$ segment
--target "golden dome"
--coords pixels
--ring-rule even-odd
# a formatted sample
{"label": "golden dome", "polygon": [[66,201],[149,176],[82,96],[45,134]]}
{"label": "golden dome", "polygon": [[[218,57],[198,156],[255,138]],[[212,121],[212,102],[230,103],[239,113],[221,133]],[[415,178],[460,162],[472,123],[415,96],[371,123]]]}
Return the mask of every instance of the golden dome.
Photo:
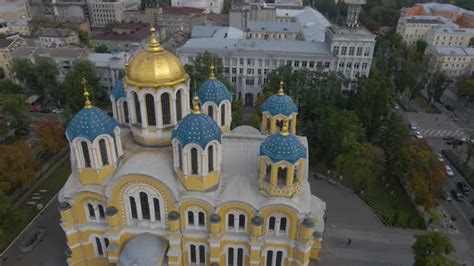
{"label": "golden dome", "polygon": [[149,30],[151,34],[148,48],[140,52],[127,64],[125,82],[128,85],[138,87],[156,88],[168,86],[173,86],[186,81],[188,77],[182,64],[176,56],[162,48],[156,39],[155,30],[153,27]]}

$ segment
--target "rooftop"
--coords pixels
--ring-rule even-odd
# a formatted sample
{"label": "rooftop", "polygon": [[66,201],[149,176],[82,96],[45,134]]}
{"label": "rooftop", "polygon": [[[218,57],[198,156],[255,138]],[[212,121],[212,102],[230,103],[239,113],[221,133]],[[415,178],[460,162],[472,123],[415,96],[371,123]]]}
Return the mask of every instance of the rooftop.
{"label": "rooftop", "polygon": [[101,66],[105,67],[109,67],[111,63],[115,63],[124,67],[125,65],[125,52],[120,52],[118,53],[90,53],[88,56],[88,60],[94,63],[97,67],[101,67]]}
{"label": "rooftop", "polygon": [[440,46],[435,46],[434,48],[438,54],[444,55],[463,56],[474,56],[474,48],[464,47],[441,46]]}
{"label": "rooftop", "polygon": [[205,12],[205,10],[204,9],[188,7],[164,7],[163,9],[163,13],[166,14],[201,14]]}
{"label": "rooftop", "polygon": [[149,23],[131,22],[133,23],[124,23],[113,29],[113,31],[98,33],[92,35],[90,39],[92,40],[115,41],[122,41],[141,42],[149,37]]}
{"label": "rooftop", "polygon": [[16,39],[0,39],[0,48],[6,48],[12,44],[15,40]]}
{"label": "rooftop", "polygon": [[427,13],[431,14],[435,11],[444,11],[455,12],[459,14],[471,16],[474,16],[474,11],[467,10],[462,8],[455,5],[450,4],[438,3],[434,2],[430,2],[428,3],[417,3],[416,5],[422,6]]}
{"label": "rooftop", "polygon": [[50,37],[57,37],[61,38],[75,36],[78,34],[73,30],[68,28],[40,28],[38,31],[37,35],[39,36]]}
{"label": "rooftop", "polygon": [[256,32],[275,32],[296,33],[300,33],[302,29],[302,26],[298,23],[286,23],[274,22],[254,21],[249,21],[247,27],[249,31]]}
{"label": "rooftop", "polygon": [[405,20],[409,23],[428,24],[447,24],[447,21],[438,16],[409,16],[407,17],[406,17],[401,18]]}
{"label": "rooftop", "polygon": [[40,56],[58,58],[62,58],[79,59],[86,58],[87,54],[88,54],[88,50],[84,48],[53,48],[31,47],[20,47],[12,53],[12,57],[33,57]]}

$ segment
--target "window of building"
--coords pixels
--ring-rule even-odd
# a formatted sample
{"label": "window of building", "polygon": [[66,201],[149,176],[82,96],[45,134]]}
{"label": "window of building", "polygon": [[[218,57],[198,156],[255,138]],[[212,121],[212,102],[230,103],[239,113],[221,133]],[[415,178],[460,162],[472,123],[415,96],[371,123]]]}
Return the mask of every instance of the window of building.
{"label": "window of building", "polygon": [[327,69],[331,68],[330,67],[330,62],[325,62],[324,67]]}
{"label": "window of building", "polygon": [[214,118],[214,110],[212,105],[209,105],[207,108],[207,112],[208,116],[211,116],[209,117]]}
{"label": "window of building", "polygon": [[354,56],[355,48],[356,47],[349,47],[349,56]]}
{"label": "window of building", "polygon": [[228,74],[230,70],[230,68],[229,67],[225,67],[224,69],[224,73]]}
{"label": "window of building", "polygon": [[298,61],[294,61],[294,67],[299,67],[300,62]]}
{"label": "window of building", "polygon": [[357,47],[357,50],[356,54],[357,56],[361,56],[362,54],[362,52],[363,48],[361,47]]}
{"label": "window of building", "polygon": [[134,197],[130,196],[129,199],[129,201],[131,209],[131,214],[133,219],[138,219],[138,215],[137,210],[136,202]]}
{"label": "window of building", "polygon": [[280,167],[278,168],[277,181],[277,185],[280,186],[284,186],[286,185],[287,173],[287,168],[285,167]]}
{"label": "window of building", "polygon": [[283,253],[282,251],[278,251],[268,250],[266,254],[266,266],[282,266],[283,264]]}
{"label": "window of building", "polygon": [[242,65],[244,64],[244,59],[242,58],[239,59],[239,64]]}
{"label": "window of building", "polygon": [[369,56],[370,54],[370,47],[366,47],[364,51],[364,56]]}
{"label": "window of building", "polygon": [[252,86],[253,84],[254,86],[254,79],[246,79],[246,85]]}
{"label": "window of building", "polygon": [[205,246],[203,245],[197,245],[191,244],[190,247],[190,258],[189,258],[192,265],[205,265],[206,263],[206,257]]}
{"label": "window of building", "polygon": [[237,78],[235,77],[231,77],[231,82],[234,84],[236,84],[237,80]]}
{"label": "window of building", "polygon": [[254,74],[254,69],[252,68],[248,68],[247,70],[247,74],[252,75]]}
{"label": "window of building", "polygon": [[237,72],[237,68],[233,67],[232,70],[232,74],[236,74]]}
{"label": "window of building", "polygon": [[171,124],[171,120],[170,103],[170,97],[168,93],[164,93],[161,95],[162,119],[163,125],[166,125]]}
{"label": "window of building", "polygon": [[135,107],[136,119],[137,123],[140,124],[142,123],[141,117],[141,113],[140,104],[137,93],[133,92],[134,102]]}
{"label": "window of building", "polygon": [[92,204],[90,203],[87,204],[88,209],[89,217],[91,220],[95,220],[96,218],[95,210]]}
{"label": "window of building", "polygon": [[305,68],[307,67],[307,61],[302,61],[302,62],[301,66]]}
{"label": "window of building", "polygon": [[334,46],[333,49],[333,55],[335,56],[339,55],[339,51],[340,47],[338,46]]}
{"label": "window of building", "polygon": [[281,215],[273,215],[269,217],[268,222],[268,234],[270,235],[281,236],[285,236],[288,228],[288,222],[287,218]]}
{"label": "window of building", "polygon": [[104,252],[101,239],[99,237],[95,237],[96,245],[96,251],[99,257],[100,256],[104,256]]}
{"label": "window of building", "polygon": [[122,105],[124,116],[125,123],[129,123],[129,116],[128,107],[128,103],[127,101],[123,101],[122,104]]}
{"label": "window of building", "polygon": [[181,90],[178,90],[177,94],[176,92],[176,112],[177,120],[181,120],[182,116],[182,95]]}
{"label": "window of building", "polygon": [[362,63],[362,69],[366,69],[368,65],[366,64],[368,63]]}
{"label": "window of building", "polygon": [[193,148],[195,147],[191,148],[191,173],[194,175],[198,174],[198,152],[197,148]]}
{"label": "window of building", "polygon": [[314,61],[310,61],[309,64],[309,65],[310,68],[314,68],[315,64],[315,62]]}
{"label": "window of building", "polygon": [[195,229],[203,229],[205,226],[205,213],[200,208],[196,207],[192,207],[191,209],[187,211],[187,217],[188,221],[187,223],[190,228]]}
{"label": "window of building", "polygon": [[105,166],[109,165],[109,163],[107,149],[106,143],[104,139],[101,139],[99,142],[99,148],[101,157],[102,165]]}
{"label": "window of building", "polygon": [[239,68],[239,74],[243,74],[243,68]]}
{"label": "window of building", "polygon": [[341,49],[341,55],[344,56],[346,55],[347,51],[347,47],[343,46]]}
{"label": "window of building", "polygon": [[150,220],[150,212],[148,199],[148,195],[144,192],[141,192],[139,193],[140,201],[142,215],[142,219],[146,220]]}
{"label": "window of building", "polygon": [[221,106],[221,126],[225,126],[226,122],[226,106],[227,105],[223,104]]}
{"label": "window of building", "polygon": [[86,141],[81,141],[82,154],[83,154],[84,161],[84,165],[86,168],[90,168],[91,166],[91,160],[90,156],[89,149],[88,145]]}
{"label": "window of building", "polygon": [[244,251],[243,248],[239,248],[229,247],[227,251],[227,265],[230,266],[243,266]]}
{"label": "window of building", "polygon": [[257,69],[257,74],[260,75],[262,74],[262,69]]}
{"label": "window of building", "polygon": [[214,150],[213,145],[210,145],[208,148],[208,171],[210,172],[214,171]]}

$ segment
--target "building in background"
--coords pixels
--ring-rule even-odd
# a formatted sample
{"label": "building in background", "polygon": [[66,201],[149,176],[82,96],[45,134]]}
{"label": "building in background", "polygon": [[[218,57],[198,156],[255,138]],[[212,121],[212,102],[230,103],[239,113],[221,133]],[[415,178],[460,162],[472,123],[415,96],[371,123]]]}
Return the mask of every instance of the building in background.
{"label": "building in background", "polygon": [[79,44],[79,37],[77,32],[71,29],[65,28],[40,28],[36,34],[37,36],[36,41],[39,46],[44,47],[62,47],[70,45],[75,45]]}
{"label": "building in background", "polygon": [[55,16],[72,18],[89,19],[89,13],[88,9],[87,2],[86,0],[52,0],[52,5],[54,13]]}
{"label": "building in background", "polygon": [[5,76],[5,77],[10,79],[13,78],[11,70],[11,67],[12,53],[19,49],[23,46],[25,42],[23,41],[25,40],[20,37],[15,37],[11,38],[5,39],[0,39],[0,68],[2,68],[4,72]]}
{"label": "building in background", "polygon": [[128,10],[139,10],[140,2],[136,0],[114,0],[110,1],[94,0],[89,0],[88,3],[89,15],[92,28],[93,26],[98,28],[103,27],[112,22],[120,22],[124,21],[124,12]]}
{"label": "building in background", "polygon": [[401,35],[403,41],[407,44],[411,45],[415,44],[419,40],[426,40],[427,33],[432,30],[436,31],[437,29],[444,28],[458,28],[458,26],[447,19],[443,17],[437,16],[406,16],[404,17],[400,17],[397,26],[396,32]]}
{"label": "building in background", "polygon": [[149,27],[149,23],[131,22],[133,23],[124,23],[114,28],[113,31],[96,33],[91,36],[89,42],[95,47],[102,45],[106,45],[110,52],[120,52],[125,51],[134,50],[145,45],[148,41],[149,34],[148,33]]}
{"label": "building in background", "polygon": [[448,78],[455,81],[460,78],[470,78],[474,77],[474,48],[464,47],[436,46],[431,46],[426,50],[426,54],[429,55],[428,72],[433,73],[439,71],[443,72],[446,76]]}
{"label": "building in background", "polygon": [[171,6],[174,7],[189,7],[193,8],[204,9],[206,13],[221,13],[223,9],[224,5],[224,0],[171,0]]}
{"label": "building in background", "polygon": [[248,9],[243,6],[231,10],[230,27],[203,26],[194,28],[191,37],[177,52],[183,63],[192,65],[194,58],[207,51],[211,52],[222,58],[224,66],[223,74],[237,89],[235,97],[243,101],[244,105],[254,105],[262,90],[262,86],[267,80],[267,75],[282,65],[288,65],[295,69],[307,69],[315,72],[318,68],[342,72],[347,77],[354,80],[361,76],[367,76],[370,72],[375,44],[375,36],[357,22],[353,27],[332,25],[323,15],[316,10],[309,7],[298,7],[250,5]]}
{"label": "building in background", "polygon": [[414,7],[404,8],[401,9],[401,17],[408,16],[435,16],[442,17],[446,18],[457,25],[462,28],[474,28],[474,11],[466,10],[457,6],[451,4],[447,4],[432,2],[429,3],[418,3],[413,6]]}
{"label": "building in background", "polygon": [[0,0],[0,19],[8,20],[25,19],[31,18],[31,15],[29,6],[28,2],[1,2]]}
{"label": "building in background", "polygon": [[21,47],[12,52],[11,58],[25,58],[31,60],[33,63],[36,57],[48,57],[53,59],[56,63],[59,69],[58,80],[62,82],[67,73],[69,72],[75,60],[83,60],[87,59],[88,54],[88,50],[84,48],[53,48],[31,47]]}
{"label": "building in background", "polygon": [[114,53],[116,54],[108,53],[90,53],[88,56],[88,60],[92,62],[96,66],[97,72],[100,78],[101,84],[104,87],[111,89],[114,84],[120,79],[124,76],[125,66],[125,60],[126,52]]}
{"label": "building in background", "polygon": [[30,36],[31,34],[29,23],[30,19],[17,19],[15,20],[10,20],[7,22],[9,30],[12,32],[16,32],[23,36]]}
{"label": "building in background", "polygon": [[31,17],[35,18],[47,15],[54,15],[53,4],[54,0],[27,0],[28,3],[30,8]]}

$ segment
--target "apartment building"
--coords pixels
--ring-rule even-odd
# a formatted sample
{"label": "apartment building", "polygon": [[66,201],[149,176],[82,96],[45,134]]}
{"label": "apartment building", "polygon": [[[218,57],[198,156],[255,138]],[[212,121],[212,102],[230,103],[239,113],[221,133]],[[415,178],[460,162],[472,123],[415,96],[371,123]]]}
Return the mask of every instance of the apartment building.
{"label": "apartment building", "polygon": [[36,43],[40,46],[45,48],[48,47],[62,47],[75,44],[79,44],[79,37],[77,32],[73,30],[66,28],[40,28],[37,33]]}
{"label": "apartment building", "polygon": [[101,85],[106,88],[111,89],[116,82],[122,78],[124,74],[125,68],[125,52],[118,53],[90,53],[88,56],[88,60],[92,62],[96,66],[97,72],[100,78]]}
{"label": "apartment building", "polygon": [[444,17],[436,16],[408,16],[406,17],[400,17],[398,23],[396,32],[400,34],[402,38],[405,43],[410,45],[414,44],[419,40],[425,40],[428,31],[433,29],[444,28],[449,28],[458,27],[453,23]]}
{"label": "apartment building", "polygon": [[432,73],[439,71],[443,72],[449,79],[455,80],[459,78],[472,77],[474,76],[474,48],[464,47],[435,46],[434,46],[428,48],[426,52],[429,56],[430,59],[429,64],[429,71]]}
{"label": "apartment building", "polygon": [[224,5],[224,0],[171,0],[171,6],[174,7],[188,7],[201,9],[205,10],[206,13],[221,13],[223,9]]}
{"label": "apartment building", "polygon": [[88,3],[89,13],[91,25],[93,27],[105,27],[109,23],[115,21],[121,22],[124,21],[124,12],[128,10],[138,10],[141,2],[134,0],[115,0],[111,1],[93,0],[89,0]]}
{"label": "apartment building", "polygon": [[10,39],[0,39],[0,68],[2,68],[6,78],[12,78],[11,66],[12,54],[14,52],[18,49],[19,49],[24,45],[25,41],[20,37],[14,37]]}
{"label": "apartment building", "polygon": [[468,47],[474,40],[474,28],[461,28],[439,27],[441,28],[436,28],[429,31],[425,35],[424,39],[429,45],[438,46]]}
{"label": "apartment building", "polygon": [[0,19],[9,20],[24,19],[31,18],[31,15],[29,6],[28,2],[0,2]]}
{"label": "apartment building", "polygon": [[116,53],[119,52],[133,50],[137,48],[142,47],[148,42],[149,32],[149,23],[131,22],[133,23],[124,23],[116,27],[112,31],[106,32],[102,32],[94,34],[89,39],[91,44],[96,47],[102,45],[108,46],[109,51]]}

